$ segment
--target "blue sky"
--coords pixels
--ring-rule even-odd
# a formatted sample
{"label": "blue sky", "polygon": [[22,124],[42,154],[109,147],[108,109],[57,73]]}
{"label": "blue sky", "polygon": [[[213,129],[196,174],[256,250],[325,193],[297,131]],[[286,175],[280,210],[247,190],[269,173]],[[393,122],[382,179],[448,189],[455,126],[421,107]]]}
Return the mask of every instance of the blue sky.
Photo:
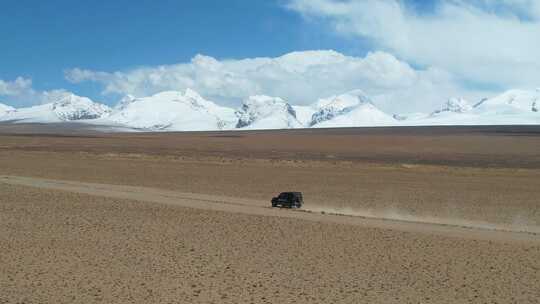
{"label": "blue sky", "polygon": [[[540,1],[528,0],[290,0],[193,0],[132,1],[4,0],[0,4],[0,100],[17,107],[38,103],[42,92],[62,88],[112,105],[124,94],[144,95],[165,89],[182,90],[189,86],[206,96],[232,104],[250,94],[275,94],[298,103],[308,103],[327,94],[336,94],[343,90],[362,89],[386,106],[406,100],[418,100],[408,104],[412,110],[431,107],[454,94],[474,99],[510,88],[532,88],[540,86],[540,77],[537,72],[540,67]],[[339,56],[308,53],[277,62],[269,60],[288,53],[309,50],[335,50]],[[216,75],[233,75],[235,79],[219,83],[201,63],[209,60],[221,64]],[[289,73],[298,64],[294,61],[306,61],[300,76]],[[314,82],[313,71],[334,76]],[[253,63],[250,59],[264,56],[270,61]],[[296,87],[276,83],[281,78],[292,82]],[[209,56],[208,60],[193,62],[198,54]],[[356,64],[360,70],[348,69]],[[256,71],[265,71],[260,78]]]}
{"label": "blue sky", "polygon": [[198,53],[221,58],[241,58],[267,56],[274,57],[293,51],[313,49],[335,49],[352,53],[366,52],[360,46],[336,37],[330,33],[317,30],[311,24],[307,24],[298,14],[284,9],[279,1],[232,0],[225,1],[207,0],[189,0],[133,1],[125,0],[105,1],[101,0],[91,1],[55,0],[41,1],[29,0],[3,1],[0,13],[0,32],[2,52],[0,59],[0,79],[14,79],[19,76],[31,78],[35,89],[40,90],[64,88],[94,95],[99,88],[95,85],[74,85],[64,80],[63,70],[78,67],[96,70],[116,71],[141,66],[150,66],[186,62]]}

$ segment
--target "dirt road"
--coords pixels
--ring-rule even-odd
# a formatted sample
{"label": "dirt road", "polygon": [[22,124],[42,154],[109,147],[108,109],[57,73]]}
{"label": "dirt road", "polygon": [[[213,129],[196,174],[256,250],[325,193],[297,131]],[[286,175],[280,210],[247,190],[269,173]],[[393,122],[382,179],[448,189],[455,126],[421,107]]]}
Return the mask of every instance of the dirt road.
{"label": "dirt road", "polygon": [[[261,303],[434,303],[538,303],[540,292],[538,287],[540,248],[539,242],[502,240],[498,241],[470,239],[471,229],[457,237],[435,235],[432,229],[440,226],[425,226],[430,232],[408,232],[359,226],[363,221],[357,218],[337,217],[336,222],[352,220],[354,225],[326,222],[334,217],[325,215],[310,222],[302,212],[276,211],[278,216],[256,215],[189,208],[173,205],[189,202],[197,206],[206,202],[200,200],[169,198],[173,204],[136,201],[0,182],[0,303]],[[243,205],[207,202],[211,207],[246,210]],[[254,209],[266,214],[268,209],[254,205]],[[166,200],[160,195],[146,193],[148,197]],[[140,196],[123,189],[124,195]],[[482,237],[493,234],[482,230]]]}
{"label": "dirt road", "polygon": [[75,129],[72,125],[50,129],[43,126],[0,126],[0,175],[21,176],[95,183],[150,187],[182,192],[199,193],[267,201],[278,192],[290,190],[302,192],[312,208],[333,208],[327,211],[373,217],[393,218],[411,221],[425,221],[468,226],[473,221],[476,226],[493,229],[493,224],[506,225],[505,230],[531,230],[530,227],[540,226],[540,205],[537,200],[540,187],[540,127],[530,127],[358,128],[354,129],[234,132],[201,132],[145,134],[101,133]]}
{"label": "dirt road", "polygon": [[190,208],[255,215],[281,217],[320,222],[352,225],[409,232],[430,234],[471,239],[510,242],[525,242],[540,243],[540,227],[515,227],[508,225],[461,221],[456,223],[453,219],[412,217],[405,220],[398,217],[375,218],[360,211],[342,210],[331,208],[307,206],[301,210],[293,210],[279,209],[268,207],[268,202],[264,201],[223,196],[189,193],[143,187],[78,182],[15,176],[0,176],[0,182],[5,184],[35,187],[44,189],[65,191],[119,199],[124,199],[167,204]]}
{"label": "dirt road", "polygon": [[[245,132],[205,132],[150,134],[107,134],[58,126],[52,129],[41,126],[0,126],[0,303],[411,303],[539,303],[540,295],[540,205],[538,201],[540,185],[540,127],[395,128]],[[305,211],[269,209],[269,198],[280,191],[301,191],[306,199]]]}

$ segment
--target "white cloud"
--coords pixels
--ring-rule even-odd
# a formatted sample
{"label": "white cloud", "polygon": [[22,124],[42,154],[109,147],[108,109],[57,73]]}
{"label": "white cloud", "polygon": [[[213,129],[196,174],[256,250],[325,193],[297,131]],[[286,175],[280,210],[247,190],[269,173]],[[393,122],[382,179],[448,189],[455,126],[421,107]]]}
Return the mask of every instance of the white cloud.
{"label": "white cloud", "polygon": [[540,2],[537,0],[475,0],[470,2],[470,4],[474,5],[488,11],[488,12],[501,14],[512,15],[519,17],[528,19],[537,20],[540,18]]}
{"label": "white cloud", "polygon": [[34,90],[32,86],[32,79],[22,77],[18,77],[14,80],[4,80],[0,79],[0,103],[8,103],[13,106],[26,106],[38,103],[40,103],[42,99],[42,93]]}
{"label": "white cloud", "polygon": [[22,77],[18,77],[12,81],[0,80],[0,103],[6,102],[16,107],[23,107],[46,103],[53,101],[60,95],[68,93],[68,91],[62,89],[47,91],[41,91],[35,90],[32,86],[32,79]]}
{"label": "white cloud", "polygon": [[309,18],[323,19],[337,33],[349,36],[370,39],[377,48],[388,51],[410,62],[425,66],[438,67],[470,82],[488,84],[504,88],[525,87],[530,88],[540,85],[540,5],[540,0],[450,0],[442,1],[436,6],[435,11],[429,13],[414,11],[401,0],[366,0],[362,1],[326,0],[291,0],[287,7]]}
{"label": "white cloud", "polygon": [[78,69],[66,70],[66,79],[75,83],[86,81],[98,82],[104,85],[103,93],[131,94],[137,96],[145,96],[166,90],[183,90],[187,88],[194,89],[206,97],[230,105],[238,105],[240,100],[250,95],[262,94],[281,97],[294,104],[309,104],[321,98],[355,89],[361,89],[374,98],[384,110],[391,111],[398,108],[402,111],[430,110],[444,101],[447,97],[455,95],[478,98],[480,93],[463,90],[452,76],[439,69],[416,70],[406,63],[385,52],[373,52],[364,57],[346,56],[334,51],[309,51],[292,53],[276,58],[257,58],[237,60],[218,60],[209,56],[197,55],[190,62],[164,66],[139,68],[127,71],[109,73]]}
{"label": "white cloud", "polygon": [[21,77],[17,77],[14,81],[5,81],[0,79],[0,96],[16,96],[31,93],[33,92],[32,85],[32,80]]}

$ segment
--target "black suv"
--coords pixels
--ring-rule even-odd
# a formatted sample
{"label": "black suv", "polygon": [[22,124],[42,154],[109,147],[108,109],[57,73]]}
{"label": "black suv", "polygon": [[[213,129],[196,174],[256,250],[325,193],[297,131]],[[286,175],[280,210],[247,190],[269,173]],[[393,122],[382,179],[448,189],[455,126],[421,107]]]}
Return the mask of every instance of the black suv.
{"label": "black suv", "polygon": [[272,203],[272,207],[276,207],[297,208],[301,208],[303,203],[303,197],[301,192],[282,192],[276,197],[272,198],[271,203]]}

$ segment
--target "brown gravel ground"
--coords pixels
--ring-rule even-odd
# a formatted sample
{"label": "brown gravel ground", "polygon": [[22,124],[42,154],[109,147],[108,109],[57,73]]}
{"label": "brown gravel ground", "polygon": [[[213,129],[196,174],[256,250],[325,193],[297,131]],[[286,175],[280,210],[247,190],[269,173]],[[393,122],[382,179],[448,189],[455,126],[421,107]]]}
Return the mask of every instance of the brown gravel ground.
{"label": "brown gravel ground", "polygon": [[419,165],[386,165],[357,162],[343,162],[236,159],[228,158],[173,158],[141,154],[104,154],[60,152],[0,151],[0,175],[14,175],[111,184],[143,186],[196,193],[221,195],[267,201],[278,192],[290,190],[303,191],[307,206],[333,208],[337,211],[367,211],[381,217],[400,215],[405,216],[432,217],[453,220],[466,220],[508,224],[523,227],[540,225],[540,170],[508,168],[477,168]]}
{"label": "brown gravel ground", "polygon": [[536,245],[516,244],[470,240],[298,220],[189,209],[165,205],[101,198],[85,195],[0,184],[0,303],[539,303],[540,247]]}
{"label": "brown gravel ground", "polygon": [[188,192],[267,200],[278,192],[291,189],[304,192],[307,204],[355,212],[368,212],[381,217],[392,215],[481,221],[522,226],[540,226],[540,126],[368,128],[278,131],[156,133],[101,133],[88,130],[77,124],[37,125],[0,125],[0,175],[13,175],[79,181],[152,187]]}
{"label": "brown gravel ground", "polygon": [[[534,244],[490,241],[282,218],[192,209],[0,184],[0,303],[431,303],[540,303],[540,247]],[[75,181],[150,187],[199,194],[237,197],[258,202],[267,201],[278,192],[288,190],[302,191],[309,208],[323,207],[338,211],[368,212],[380,217],[391,216],[418,217],[503,224],[519,228],[540,225],[540,127],[395,128],[256,132],[223,132],[148,134],[106,134],[79,129],[75,126],[0,125],[0,174]]]}

